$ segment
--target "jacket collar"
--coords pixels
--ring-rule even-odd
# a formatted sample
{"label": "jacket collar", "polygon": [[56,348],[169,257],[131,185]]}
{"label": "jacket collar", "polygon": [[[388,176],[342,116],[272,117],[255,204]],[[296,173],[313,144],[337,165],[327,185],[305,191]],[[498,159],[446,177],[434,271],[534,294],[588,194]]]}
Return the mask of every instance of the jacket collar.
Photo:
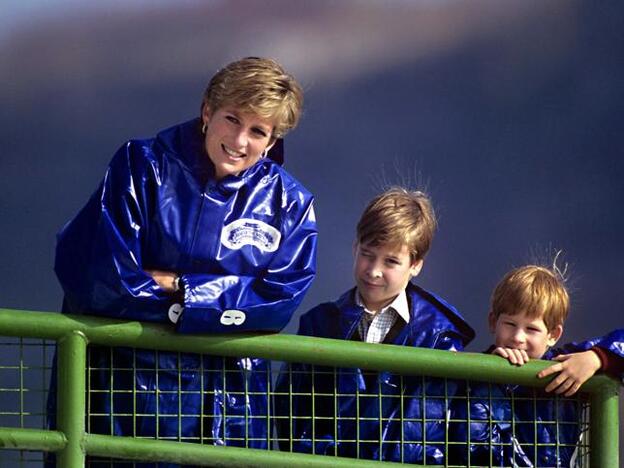
{"label": "jacket collar", "polygon": [[[391,303],[384,307],[376,313],[380,313],[384,312],[390,308],[392,308],[405,323],[409,323],[410,317],[409,306],[405,290],[403,290]],[[363,302],[359,293],[356,288],[355,299],[356,305],[363,307],[365,313],[373,315],[375,313],[367,309]]]}
{"label": "jacket collar", "polygon": [[335,304],[340,312],[338,315],[340,318],[338,324],[337,337],[341,339],[350,339],[354,332],[355,332],[364,312],[364,307],[357,305],[355,300],[356,288],[352,288],[342,295],[335,303]]}
{"label": "jacket collar", "polygon": [[[464,320],[453,307],[433,294],[411,283],[407,283],[406,294],[409,306],[410,321],[397,336],[394,340],[394,344],[404,344],[410,336],[417,336],[419,332],[418,328],[422,325],[418,319],[419,313],[427,308],[433,308],[442,313],[445,318],[446,323],[445,327],[452,326],[461,337],[465,347],[474,337],[475,332]],[[352,288],[340,297],[335,304],[340,311],[338,315],[340,319],[337,325],[339,329],[335,335],[342,339],[350,339],[356,329],[364,311],[363,307],[357,305],[355,300],[356,288]]]}

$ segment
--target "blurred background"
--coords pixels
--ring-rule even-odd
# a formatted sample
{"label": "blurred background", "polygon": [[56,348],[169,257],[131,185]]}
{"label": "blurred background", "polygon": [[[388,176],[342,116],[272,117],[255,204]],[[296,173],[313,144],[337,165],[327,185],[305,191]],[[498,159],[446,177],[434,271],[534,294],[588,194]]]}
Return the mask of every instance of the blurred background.
{"label": "blurred background", "polygon": [[538,258],[548,260],[556,249],[563,249],[573,305],[563,338],[564,342],[600,335],[622,325],[624,241],[624,162],[623,157],[624,59],[624,2],[567,0],[341,0],[294,1],[146,0],[4,0],[0,24],[0,308],[59,311],[63,294],[52,271],[56,232],[82,207],[99,182],[115,149],[128,138],[153,136],[158,130],[198,115],[202,92],[210,77],[225,63],[248,55],[274,56],[304,84],[307,105],[300,126],[286,138],[286,166],[315,196],[320,233],[317,280],[286,331],[295,332],[299,314],[321,301],[331,300],[353,285],[351,251],[355,225],[367,201],[387,183],[405,183],[425,188],[433,198],[441,226],[417,283],[443,296],[460,310],[478,333],[470,351],[480,352],[491,342],[486,323],[490,293],[500,277],[511,268]]}

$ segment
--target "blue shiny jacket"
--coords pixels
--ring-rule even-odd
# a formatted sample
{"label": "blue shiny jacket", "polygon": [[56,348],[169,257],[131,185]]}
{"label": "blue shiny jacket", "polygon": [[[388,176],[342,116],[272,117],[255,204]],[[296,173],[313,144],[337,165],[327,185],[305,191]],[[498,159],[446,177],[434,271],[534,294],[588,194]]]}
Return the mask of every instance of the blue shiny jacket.
{"label": "blue shiny jacket", "polygon": [[[429,464],[440,464],[444,462],[445,423],[447,407],[444,398],[438,399],[430,397],[445,397],[445,385],[441,380],[396,375],[389,372],[376,373],[357,369],[336,369],[298,364],[284,365],[277,384],[277,392],[310,393],[314,388],[315,398],[299,395],[276,397],[276,410],[279,416],[289,417],[278,428],[281,449],[320,454],[331,454],[368,459],[422,463],[424,457]],[[454,308],[438,297],[409,283],[406,289],[410,311],[410,322],[383,343],[389,344],[451,350],[461,350],[474,336],[474,332]],[[354,301],[355,289],[351,289],[336,301],[317,306],[301,317],[298,334],[312,336],[348,340],[358,338],[357,328],[365,310]],[[423,434],[422,416],[433,420],[426,423]],[[446,395],[453,395],[453,384],[446,389]],[[312,402],[316,417],[312,419]],[[288,440],[291,436],[293,441],[292,446]],[[423,452],[423,440],[427,442]]]}
{"label": "blue shiny jacket", "polygon": [[[489,385],[475,382],[469,384],[467,394],[470,398],[469,406],[463,398],[458,398],[452,405],[451,419],[456,420],[466,420],[468,405],[470,409],[470,446],[466,445],[468,424],[463,422],[451,423],[450,439],[453,443],[451,463],[491,466],[550,467],[568,467],[573,465],[574,455],[581,433],[579,422],[583,402],[570,398],[558,398],[538,390],[512,385]],[[560,348],[550,350],[541,358],[548,361],[558,355],[584,351],[596,346],[609,351],[620,357],[624,357],[624,329],[618,329],[605,336],[577,343],[566,344]]]}
{"label": "blue shiny jacket", "polygon": [[[205,153],[199,118],[160,132],[155,138],[128,141],[115,154],[97,191],[75,218],[66,225],[58,235],[55,270],[65,293],[64,312],[170,324],[178,333],[226,333],[260,331],[278,332],[287,324],[314,278],[317,235],[312,195],[274,160],[282,141],[262,160],[238,175],[214,180],[214,166]],[[129,435],[157,435],[199,441],[200,435],[210,443],[267,447],[267,420],[251,418],[267,415],[267,397],[248,392],[267,392],[269,365],[261,359],[230,359],[153,351],[105,350],[95,348],[91,353],[91,365],[101,370],[92,372],[91,388],[109,389],[108,365],[137,369],[135,379],[129,371],[116,371],[112,377],[116,388],[137,390],[135,402],[129,394],[116,394],[112,409],[109,398],[93,396],[92,407],[105,414],[131,412],[161,415],[157,426],[155,416],[93,420],[90,431]],[[184,292],[175,297],[167,293],[145,272],[146,268],[178,272]],[[178,414],[181,406],[185,417],[167,417]]]}

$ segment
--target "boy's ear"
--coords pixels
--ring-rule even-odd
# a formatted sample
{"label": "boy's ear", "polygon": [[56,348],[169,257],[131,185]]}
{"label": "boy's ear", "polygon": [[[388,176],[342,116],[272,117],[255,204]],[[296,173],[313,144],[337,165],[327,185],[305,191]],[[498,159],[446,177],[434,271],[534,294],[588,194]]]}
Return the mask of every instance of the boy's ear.
{"label": "boy's ear", "polygon": [[357,251],[359,244],[356,238],[353,242],[352,247],[352,253],[355,258]]}
{"label": "boy's ear", "polygon": [[424,261],[424,259],[419,259],[412,263],[411,267],[410,268],[410,273],[411,277],[417,277],[420,272],[422,268]]}
{"label": "boy's ear", "polygon": [[552,330],[548,332],[549,337],[548,338],[548,346],[551,347],[555,345],[562,335],[563,331],[563,327],[560,323]]}
{"label": "boy's ear", "polygon": [[491,310],[488,315],[488,321],[489,329],[490,333],[494,334],[496,329],[496,326],[497,318],[494,313]]}

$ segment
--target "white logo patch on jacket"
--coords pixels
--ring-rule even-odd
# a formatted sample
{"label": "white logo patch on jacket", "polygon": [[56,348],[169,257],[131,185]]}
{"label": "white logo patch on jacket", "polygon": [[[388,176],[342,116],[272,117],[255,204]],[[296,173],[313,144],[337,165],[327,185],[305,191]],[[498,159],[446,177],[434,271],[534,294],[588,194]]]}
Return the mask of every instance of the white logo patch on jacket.
{"label": "white logo patch on jacket", "polygon": [[245,245],[252,245],[265,252],[273,252],[277,250],[281,237],[281,233],[273,227],[261,221],[247,218],[243,218],[234,221],[223,228],[221,235],[221,243],[228,248],[234,250],[239,249]]}

